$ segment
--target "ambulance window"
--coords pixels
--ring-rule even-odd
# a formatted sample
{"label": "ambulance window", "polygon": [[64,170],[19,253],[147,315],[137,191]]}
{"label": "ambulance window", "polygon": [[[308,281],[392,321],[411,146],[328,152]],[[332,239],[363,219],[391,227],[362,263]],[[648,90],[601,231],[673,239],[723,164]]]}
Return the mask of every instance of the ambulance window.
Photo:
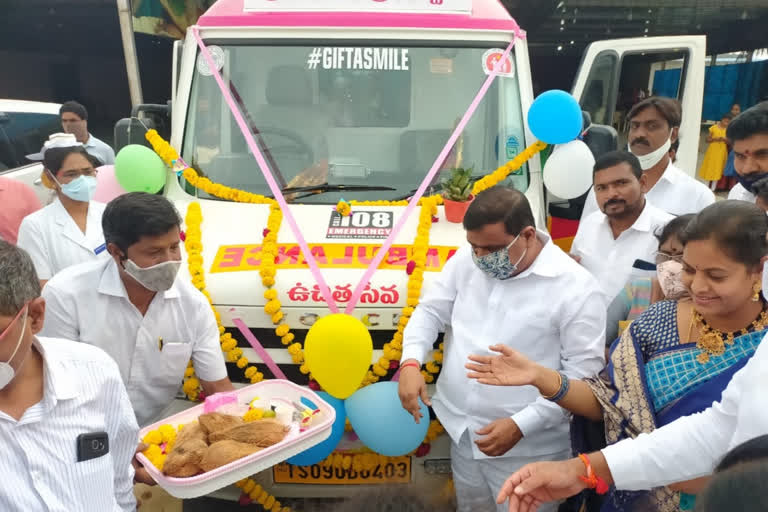
{"label": "ambulance window", "polygon": [[318,74],[320,96],[326,102],[331,112],[333,125],[337,127],[407,127],[410,121],[410,102],[402,100],[411,97],[411,75],[409,70],[386,71],[374,70],[321,70]]}
{"label": "ambulance window", "polygon": [[589,113],[594,124],[612,125],[611,118],[616,95],[614,86],[619,62],[619,56],[614,51],[605,51],[598,55],[595,59],[580,101],[583,110]]}

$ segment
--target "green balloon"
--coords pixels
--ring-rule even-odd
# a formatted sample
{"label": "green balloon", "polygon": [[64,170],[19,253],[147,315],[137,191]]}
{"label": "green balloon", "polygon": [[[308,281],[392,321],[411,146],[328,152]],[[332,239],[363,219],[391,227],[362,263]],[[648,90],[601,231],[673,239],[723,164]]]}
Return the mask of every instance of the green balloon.
{"label": "green balloon", "polygon": [[167,169],[161,158],[150,148],[135,143],[122,148],[117,155],[115,161],[115,175],[121,187],[128,192],[145,192],[154,194],[161,190],[165,183]]}

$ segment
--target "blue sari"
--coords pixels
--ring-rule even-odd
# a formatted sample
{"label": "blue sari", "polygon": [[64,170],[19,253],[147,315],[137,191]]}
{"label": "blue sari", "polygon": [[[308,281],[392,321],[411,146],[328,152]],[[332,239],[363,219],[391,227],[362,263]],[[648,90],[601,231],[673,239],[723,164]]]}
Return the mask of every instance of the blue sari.
{"label": "blue sari", "polygon": [[[752,332],[737,337],[721,356],[712,356],[705,365],[695,360],[701,352],[694,343],[681,344],[678,329],[676,301],[663,301],[653,305],[632,323],[622,336],[612,346],[607,366],[598,377],[585,380],[604,409],[604,425],[605,443],[610,444],[648,432],[688,415],[703,411],[721,398],[721,394],[734,374],[743,367],[755,352],[766,331]],[[600,512],[643,510],[663,512],[675,512],[680,510],[680,494],[664,487],[649,491],[633,492],[611,490],[604,501]],[[574,443],[577,450],[580,435],[584,433],[584,424],[579,420],[574,423]]]}

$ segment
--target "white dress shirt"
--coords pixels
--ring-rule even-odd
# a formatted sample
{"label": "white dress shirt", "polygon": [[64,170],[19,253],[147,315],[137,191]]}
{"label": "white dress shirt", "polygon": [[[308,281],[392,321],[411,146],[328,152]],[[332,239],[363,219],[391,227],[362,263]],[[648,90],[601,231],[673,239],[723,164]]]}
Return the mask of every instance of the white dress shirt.
{"label": "white dress shirt", "polygon": [[[464,367],[470,354],[494,354],[487,348],[494,344],[506,344],[547,367],[561,370],[572,378],[593,376],[604,367],[605,300],[594,278],[552,242],[544,232],[538,232],[544,247],[532,265],[520,274],[503,281],[492,278],[480,270],[472,260],[470,247],[464,246],[451,258],[419,304],[405,329],[402,360],[411,359],[424,363],[439,332],[445,332],[444,362],[433,401],[434,410],[454,442],[458,444],[463,433],[468,430],[471,440],[479,439],[475,431],[498,419],[512,417],[525,437],[504,456],[529,456],[553,454],[570,448],[568,421],[563,408],[540,397],[534,386],[504,387],[486,386],[468,378]],[[475,459],[488,458],[473,444]]]}
{"label": "white dress shirt", "polygon": [[[715,202],[715,197],[713,193],[707,186],[693,178],[678,168],[671,161],[657,183],[646,193],[646,199],[658,208],[672,215],[677,216],[692,213],[697,213],[707,206]],[[589,215],[600,210],[596,200],[594,189],[592,187],[587,197],[581,219],[583,220]]]}
{"label": "white dress shirt", "polygon": [[184,279],[177,278],[171,289],[156,294],[144,317],[129,300],[115,261],[111,259],[71,267],[56,276],[46,284],[42,294],[46,301],[46,318],[42,332],[46,335],[75,340],[100,347],[116,361],[139,423],[142,427],[156,420],[173,399],[179,388],[189,359],[193,360],[196,374],[201,380],[216,381],[228,377],[220,345],[218,328],[210,305],[203,295]]}
{"label": "white dress shirt", "polygon": [[740,200],[749,202],[754,203],[756,200],[756,195],[748,191],[738,182],[730,191],[727,198],[729,200]]}
{"label": "white dress shirt", "polygon": [[115,154],[113,149],[108,145],[96,137],[89,133],[88,141],[83,145],[86,151],[91,155],[99,159],[102,165],[114,165],[115,161]]}
{"label": "white dress shirt", "polygon": [[729,450],[751,439],[768,433],[768,399],[762,387],[768,377],[768,342],[764,339],[753,356],[741,370],[735,374],[724,391],[721,400],[702,412],[681,418],[648,434],[642,434],[635,439],[626,440],[603,449],[617,488],[625,490],[636,490],[647,489],[708,475]]}
{"label": "white dress shirt", "polygon": [[[44,387],[42,400],[26,410],[19,421],[0,411],[0,441],[2,448],[0,459],[0,510],[7,512],[134,512],[137,508],[132,486],[134,473],[131,463],[138,441],[138,427],[115,363],[102,350],[61,339],[38,338],[35,343],[44,360]],[[108,434],[109,452],[97,458],[79,462],[77,456],[77,439],[79,435],[100,432]]]}
{"label": "white dress shirt", "polygon": [[581,221],[571,249],[572,253],[581,257],[581,265],[593,274],[602,287],[608,301],[613,300],[631,278],[633,271],[633,264],[637,258],[653,264],[658,247],[658,240],[655,235],[660,232],[673,216],[657,208],[647,201],[640,215],[632,226],[623,232],[615,239],[607,216],[601,211],[592,213]]}
{"label": "white dress shirt", "polygon": [[106,204],[90,201],[86,221],[86,232],[83,233],[58,199],[52,203],[24,218],[19,228],[17,245],[28,252],[33,262],[39,279],[48,280],[62,270],[70,266],[94,260],[103,260],[108,256],[102,229],[102,217]]}

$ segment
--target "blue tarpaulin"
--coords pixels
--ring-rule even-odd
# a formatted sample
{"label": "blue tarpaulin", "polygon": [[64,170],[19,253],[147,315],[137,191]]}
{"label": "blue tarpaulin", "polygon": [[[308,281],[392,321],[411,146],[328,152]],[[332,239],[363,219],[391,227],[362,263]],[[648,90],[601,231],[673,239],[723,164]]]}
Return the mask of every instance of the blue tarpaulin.
{"label": "blue tarpaulin", "polygon": [[[761,87],[768,76],[768,61],[755,62],[706,67],[705,85],[702,116],[703,120],[719,120],[723,114],[730,111],[731,106],[735,103],[739,103],[743,110],[759,102]],[[654,77],[654,93],[661,96],[677,97],[677,89],[680,78],[680,69],[656,71]]]}

